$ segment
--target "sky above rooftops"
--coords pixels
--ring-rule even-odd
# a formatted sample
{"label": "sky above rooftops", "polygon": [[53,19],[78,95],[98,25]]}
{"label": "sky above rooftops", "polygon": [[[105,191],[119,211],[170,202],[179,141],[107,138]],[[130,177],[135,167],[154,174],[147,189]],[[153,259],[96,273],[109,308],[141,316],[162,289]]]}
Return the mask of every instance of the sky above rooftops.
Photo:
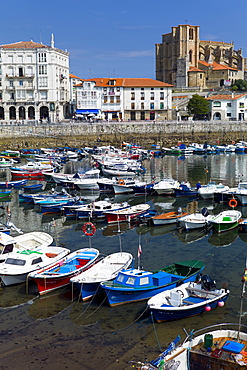
{"label": "sky above rooftops", "polygon": [[42,0],[42,2],[27,0],[21,3],[16,0],[11,1],[11,12],[9,2],[1,2],[1,14],[7,15],[1,17],[1,33],[0,44],[7,44],[19,41],[31,41],[40,42],[49,46],[52,32],[55,38],[55,47],[70,52],[70,72],[80,78],[109,77],[145,77],[155,79],[155,44],[161,42],[163,34],[171,32],[171,27],[181,24],[200,25],[200,40],[234,42],[235,49],[243,48],[243,56],[247,58],[246,19],[247,1],[237,0],[234,4],[229,0],[225,0],[224,3],[211,0],[199,3],[195,0],[185,0],[167,1],[155,0],[151,1],[129,0],[122,1],[116,0],[71,0],[67,2],[55,0]]}

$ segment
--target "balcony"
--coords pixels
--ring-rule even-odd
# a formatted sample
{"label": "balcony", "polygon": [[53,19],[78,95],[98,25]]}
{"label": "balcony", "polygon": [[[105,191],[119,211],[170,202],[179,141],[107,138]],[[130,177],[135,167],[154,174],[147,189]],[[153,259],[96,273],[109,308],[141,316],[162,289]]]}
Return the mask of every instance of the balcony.
{"label": "balcony", "polygon": [[31,79],[35,78],[34,77],[34,74],[22,75],[12,75],[6,74],[6,78],[11,79],[18,79],[23,78],[28,79],[26,78]]}

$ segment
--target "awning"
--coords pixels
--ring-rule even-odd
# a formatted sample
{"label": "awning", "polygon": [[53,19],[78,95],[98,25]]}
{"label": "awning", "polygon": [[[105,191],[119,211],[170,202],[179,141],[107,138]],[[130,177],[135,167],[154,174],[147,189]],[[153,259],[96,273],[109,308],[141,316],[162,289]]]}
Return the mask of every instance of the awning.
{"label": "awning", "polygon": [[76,114],[97,114],[101,111],[98,109],[77,109],[76,112]]}

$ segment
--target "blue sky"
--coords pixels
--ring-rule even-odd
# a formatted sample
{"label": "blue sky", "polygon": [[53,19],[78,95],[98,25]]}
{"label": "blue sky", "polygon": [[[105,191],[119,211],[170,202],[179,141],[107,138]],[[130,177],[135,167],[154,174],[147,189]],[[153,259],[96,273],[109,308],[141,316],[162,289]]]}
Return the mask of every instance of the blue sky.
{"label": "blue sky", "polygon": [[155,78],[155,44],[161,42],[162,34],[171,32],[171,27],[186,23],[200,26],[200,39],[216,41],[234,42],[236,49],[243,48],[243,57],[247,57],[247,47],[246,18],[247,2],[242,0],[220,2],[211,0],[199,2],[195,0],[154,0],[150,1],[130,0],[71,0],[67,1],[49,0],[36,1],[26,0],[22,2],[11,0],[11,10],[7,1],[1,3],[1,14],[7,14],[1,17],[1,45],[19,41],[27,41],[31,40],[49,45],[51,34],[54,33],[55,39],[55,47],[70,52],[70,72],[82,78],[105,77],[142,77]]}

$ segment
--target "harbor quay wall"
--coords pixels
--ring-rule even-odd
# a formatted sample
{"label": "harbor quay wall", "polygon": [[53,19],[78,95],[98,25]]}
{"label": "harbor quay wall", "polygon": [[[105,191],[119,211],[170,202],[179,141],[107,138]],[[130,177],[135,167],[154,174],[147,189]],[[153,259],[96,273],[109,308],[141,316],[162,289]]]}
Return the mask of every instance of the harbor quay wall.
{"label": "harbor quay wall", "polygon": [[128,122],[119,122],[115,123],[111,122],[95,123],[62,122],[55,124],[16,124],[8,125],[0,124],[0,149],[10,149],[14,150],[30,148],[51,147],[63,147],[67,146],[71,147],[80,148],[87,146],[100,145],[115,145],[120,147],[123,141],[133,143],[137,143],[147,149],[151,149],[152,144],[158,144],[162,147],[169,147],[178,143],[183,143],[187,145],[194,142],[213,144],[222,144],[247,140],[247,122],[243,121],[228,122],[218,121],[195,121],[189,122],[185,121],[149,122],[143,122],[132,121]]}

